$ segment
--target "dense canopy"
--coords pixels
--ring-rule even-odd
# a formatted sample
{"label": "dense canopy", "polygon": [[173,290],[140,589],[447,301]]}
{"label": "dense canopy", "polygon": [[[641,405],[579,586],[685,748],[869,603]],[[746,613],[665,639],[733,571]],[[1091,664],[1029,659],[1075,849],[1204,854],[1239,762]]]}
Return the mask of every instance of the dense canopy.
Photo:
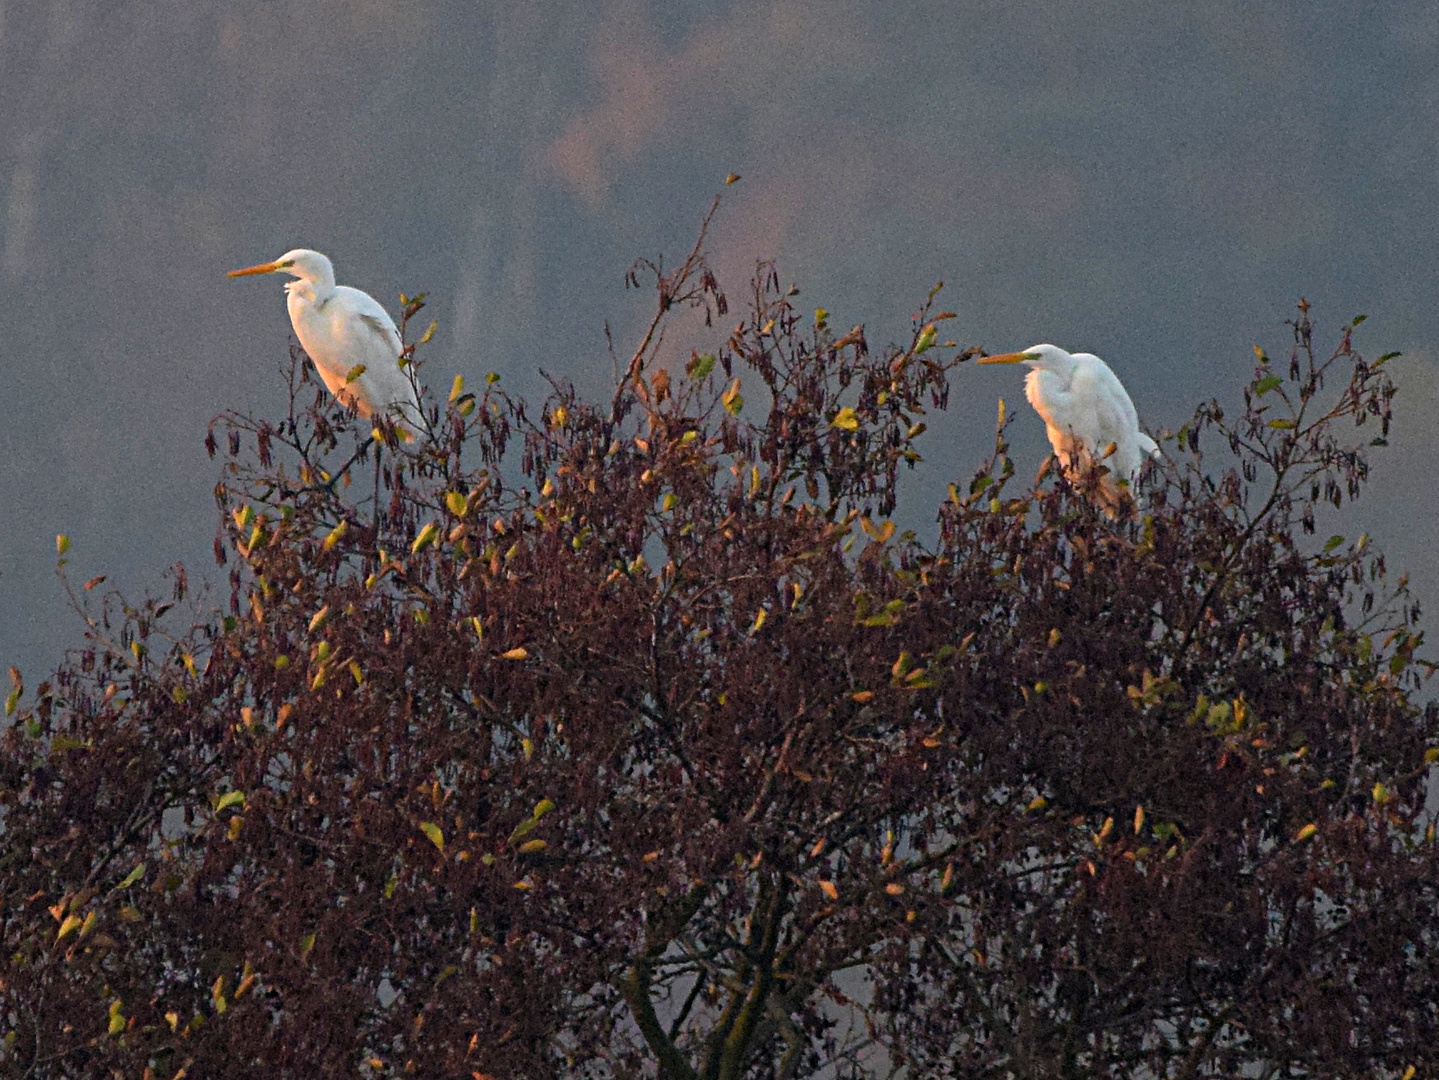
{"label": "dense canopy", "polygon": [[[587,401],[563,383],[541,404],[455,382],[412,449],[394,437],[334,476],[371,430],[336,409],[298,357],[288,417],[225,419],[212,447],[223,459],[217,553],[231,569],[227,608],[184,628],[185,576],[167,599],[131,604],[76,586],[89,625],[84,650],[32,693],[16,682],[0,763],[5,854],[0,859],[0,1071],[13,1076],[786,1078],[816,1076],[1012,1077],[1403,1076],[1439,1069],[1439,919],[1434,832],[1423,806],[1439,713],[1421,703],[1413,604],[1364,539],[1312,535],[1360,492],[1394,394],[1382,362],[1362,359],[1346,326],[1333,353],[1317,352],[1306,308],[1295,318],[1293,359],[1261,359],[1238,412],[1203,405],[1113,521],[1086,496],[1104,477],[1016,482],[1001,411],[993,459],[951,491],[925,535],[896,530],[899,472],[921,462],[926,412],[942,408],[972,354],[945,340],[954,316],[925,305],[906,345],[872,351],[861,328],[842,332],[762,267],[745,311],[734,317],[697,248],[681,266],[654,270],[658,311],[610,401]],[[659,367],[660,329],[687,304],[732,331],[722,348]]]}

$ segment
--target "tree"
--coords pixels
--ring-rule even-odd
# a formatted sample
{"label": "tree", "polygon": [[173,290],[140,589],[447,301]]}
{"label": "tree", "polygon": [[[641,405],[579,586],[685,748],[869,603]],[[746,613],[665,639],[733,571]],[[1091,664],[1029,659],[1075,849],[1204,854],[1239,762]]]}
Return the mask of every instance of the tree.
{"label": "tree", "polygon": [[588,402],[562,381],[538,408],[490,382],[433,404],[419,450],[332,409],[298,356],[282,422],[227,417],[218,556],[231,565],[229,610],[175,633],[170,601],[87,603],[87,645],[28,698],[17,674],[3,750],[3,1070],[15,1076],[380,1076],[772,1078],[881,1075],[987,1077],[1407,1076],[1439,1067],[1435,836],[1423,807],[1439,712],[1422,704],[1417,609],[1364,538],[1310,541],[1319,511],[1357,497],[1390,421],[1386,359],[1364,361],[1346,329],[1324,360],[1302,304],[1288,365],[1261,357],[1237,418],[1210,402],[1175,437],[1129,513],[1112,522],[1061,477],[1017,492],[1001,412],[992,459],[939,509],[936,539],[895,533],[896,475],[919,462],[926,409],[941,409],[967,351],[940,340],[953,314],[922,306],[908,344],[872,352],[860,327],[840,334],[765,265],[725,346],[668,372],[655,359],[666,318],[683,305],[722,319],[728,302],[703,261],[704,234],[681,265],[638,263],[630,281],[654,276],[658,308],[610,401]]}

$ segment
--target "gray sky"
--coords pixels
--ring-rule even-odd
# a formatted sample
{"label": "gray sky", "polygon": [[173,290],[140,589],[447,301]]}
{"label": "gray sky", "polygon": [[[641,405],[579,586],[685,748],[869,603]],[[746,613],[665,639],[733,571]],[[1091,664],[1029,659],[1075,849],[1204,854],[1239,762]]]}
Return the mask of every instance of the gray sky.
{"label": "gray sky", "polygon": [[[212,579],[215,467],[202,452],[206,423],[225,408],[279,411],[288,327],[277,279],[226,280],[224,272],[305,245],[332,255],[339,278],[393,305],[396,292],[429,290],[440,329],[429,353],[433,382],[498,370],[514,388],[538,391],[540,366],[598,392],[610,379],[601,328],[632,329],[647,302],[621,288],[633,257],[681,251],[723,174],[743,173],[721,213],[712,247],[723,284],[739,295],[756,258],[769,257],[838,323],[868,322],[871,342],[899,336],[928,287],[943,278],[958,339],[1001,351],[1043,340],[1104,355],[1124,379],[1148,427],[1176,426],[1205,397],[1236,402],[1257,342],[1283,354],[1294,300],[1308,296],[1326,342],[1343,319],[1369,314],[1358,342],[1372,354],[1402,348],[1397,445],[1377,457],[1377,482],[1340,528],[1374,533],[1427,597],[1439,596],[1430,415],[1439,404],[1436,177],[1439,17],[1431,4],[1034,2],[870,3],[763,0],[724,2],[404,0],[0,0],[0,662],[20,662],[31,682],[82,636],[52,577],[55,533],[72,535],[74,570],[139,590],[175,560]],[[1017,372],[965,369],[913,492],[932,498],[982,459],[998,396],[1023,404]],[[1025,409],[1015,427],[1022,473],[1044,454],[1042,425]]]}

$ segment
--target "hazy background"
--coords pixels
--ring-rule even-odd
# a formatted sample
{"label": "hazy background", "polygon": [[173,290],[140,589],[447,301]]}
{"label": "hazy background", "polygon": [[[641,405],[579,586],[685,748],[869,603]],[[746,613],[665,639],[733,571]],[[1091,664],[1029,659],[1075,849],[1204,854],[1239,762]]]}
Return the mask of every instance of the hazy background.
{"label": "hazy background", "polygon": [[[201,448],[206,423],[226,407],[278,412],[284,399],[276,371],[290,333],[277,278],[228,282],[223,273],[304,244],[332,255],[340,278],[393,305],[396,292],[428,290],[441,328],[429,353],[432,382],[498,369],[513,388],[537,391],[539,366],[599,391],[611,377],[601,329],[608,318],[623,342],[649,303],[623,291],[622,274],[634,256],[681,252],[722,176],[738,171],[711,245],[723,284],[740,294],[756,258],[769,257],[840,325],[868,322],[872,343],[900,336],[926,289],[943,278],[958,339],[1000,351],[1044,340],[1106,356],[1127,384],[1148,427],[1176,426],[1202,397],[1236,400],[1257,342],[1282,355],[1294,300],[1308,296],[1326,342],[1343,319],[1367,312],[1359,343],[1372,353],[1401,348],[1398,438],[1348,531],[1371,530],[1429,598],[1439,597],[1431,412],[1439,405],[1436,174],[1439,14],[1432,4],[1050,2],[935,3],[388,0],[0,0],[0,661],[21,663],[32,682],[82,635],[52,576],[56,532],[73,536],[75,573],[140,589],[178,559],[210,578],[216,469]],[[964,370],[915,492],[934,495],[983,456],[998,395],[1023,404],[1016,370]],[[1044,455],[1041,423],[1025,409],[1015,427],[1022,472]]]}

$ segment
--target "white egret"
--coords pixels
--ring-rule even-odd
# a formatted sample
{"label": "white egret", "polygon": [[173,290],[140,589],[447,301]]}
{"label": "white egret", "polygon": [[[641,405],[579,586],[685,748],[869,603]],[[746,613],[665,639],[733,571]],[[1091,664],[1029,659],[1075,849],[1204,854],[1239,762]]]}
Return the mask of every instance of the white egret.
{"label": "white egret", "polygon": [[1119,485],[1133,486],[1147,457],[1158,456],[1158,444],[1139,428],[1136,409],[1121,382],[1102,359],[1089,353],[1070,353],[1051,344],[1037,344],[1023,351],[980,358],[979,364],[1026,363],[1031,369],[1025,379],[1026,398],[1046,423],[1048,437],[1062,471],[1075,482],[1099,465],[1108,471],[1099,480],[1099,500],[1103,509],[1113,517],[1120,507]]}
{"label": "white egret", "polygon": [[350,287],[336,285],[332,263],[324,254],[308,249],[293,249],[271,262],[228,272],[230,277],[283,272],[297,279],[286,283],[287,307],[295,333],[329,391],[343,404],[368,419],[378,412],[415,420],[419,415],[419,406],[411,380],[399,363],[403,345],[396,325],[384,307],[367,293]]}

